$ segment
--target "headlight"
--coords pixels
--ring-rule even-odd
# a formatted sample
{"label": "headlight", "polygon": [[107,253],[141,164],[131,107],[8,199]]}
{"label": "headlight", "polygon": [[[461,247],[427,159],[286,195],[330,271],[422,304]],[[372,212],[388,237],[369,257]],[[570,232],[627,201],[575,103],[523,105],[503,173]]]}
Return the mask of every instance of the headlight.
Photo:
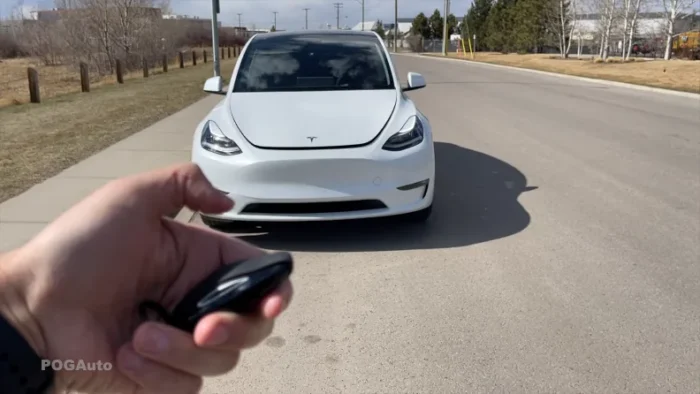
{"label": "headlight", "polygon": [[417,145],[423,141],[424,135],[423,125],[417,116],[412,116],[402,128],[402,130],[395,134],[387,140],[383,147],[384,150],[393,151],[401,151]]}
{"label": "headlight", "polygon": [[217,154],[228,156],[235,155],[241,153],[241,149],[237,146],[235,142],[225,136],[216,123],[212,121],[207,121],[202,132],[201,141],[201,145],[204,149]]}

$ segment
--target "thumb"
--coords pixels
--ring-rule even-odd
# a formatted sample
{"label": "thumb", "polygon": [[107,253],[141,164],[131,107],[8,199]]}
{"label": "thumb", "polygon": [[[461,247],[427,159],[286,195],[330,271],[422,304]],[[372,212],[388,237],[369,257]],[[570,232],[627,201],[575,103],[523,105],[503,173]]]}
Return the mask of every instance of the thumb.
{"label": "thumb", "polygon": [[175,214],[184,207],[205,213],[220,213],[230,210],[234,204],[232,200],[216,189],[212,185],[198,166],[192,163],[186,163],[140,174],[120,180],[120,188],[128,197],[131,203],[138,206],[149,215],[160,217]]}

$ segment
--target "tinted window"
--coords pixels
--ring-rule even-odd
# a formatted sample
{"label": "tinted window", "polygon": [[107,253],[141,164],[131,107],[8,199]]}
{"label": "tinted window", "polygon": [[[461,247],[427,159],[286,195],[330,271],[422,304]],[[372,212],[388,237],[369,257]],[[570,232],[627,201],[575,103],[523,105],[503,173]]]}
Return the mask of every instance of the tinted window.
{"label": "tinted window", "polygon": [[308,35],[271,35],[254,39],[246,51],[234,86],[234,92],[316,91],[331,90],[364,90],[393,89],[394,85],[388,62],[380,43],[374,36],[343,34],[310,34]]}

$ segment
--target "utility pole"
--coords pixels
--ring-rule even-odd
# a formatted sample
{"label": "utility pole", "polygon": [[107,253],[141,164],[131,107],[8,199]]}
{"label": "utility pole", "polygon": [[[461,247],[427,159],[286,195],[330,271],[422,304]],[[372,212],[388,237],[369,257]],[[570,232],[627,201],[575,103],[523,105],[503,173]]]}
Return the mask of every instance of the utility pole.
{"label": "utility pole", "polygon": [[336,16],[337,21],[336,28],[338,31],[340,28],[340,23],[339,25],[340,17],[340,10],[343,6],[343,3],[334,3],[334,7],[336,8],[337,18]]}
{"label": "utility pole", "polygon": [[219,0],[212,0],[212,42],[213,52],[214,74],[215,78],[220,76],[220,62],[219,39],[219,31],[218,26],[217,15],[220,11],[220,7]]}
{"label": "utility pole", "polygon": [[273,24],[275,32],[277,29],[277,16],[278,12],[277,11],[273,11],[274,17],[274,24]]}
{"label": "utility pole", "polygon": [[395,22],[394,26],[393,45],[394,53],[398,53],[397,43],[399,31],[398,16],[398,0],[395,0]]}
{"label": "utility pole", "polygon": [[362,0],[362,29],[364,32],[365,15],[365,0]]}
{"label": "utility pole", "polygon": [[445,13],[443,19],[443,48],[442,52],[443,56],[447,56],[448,46],[449,41],[448,32],[448,24],[447,24],[449,12],[449,1],[451,0],[444,0],[444,11]]}
{"label": "utility pole", "polygon": [[238,14],[238,22],[239,32],[242,26],[241,23],[241,17],[242,13],[238,13],[237,16]]}
{"label": "utility pole", "polygon": [[305,29],[308,30],[308,14],[309,8],[304,8],[305,14]]}

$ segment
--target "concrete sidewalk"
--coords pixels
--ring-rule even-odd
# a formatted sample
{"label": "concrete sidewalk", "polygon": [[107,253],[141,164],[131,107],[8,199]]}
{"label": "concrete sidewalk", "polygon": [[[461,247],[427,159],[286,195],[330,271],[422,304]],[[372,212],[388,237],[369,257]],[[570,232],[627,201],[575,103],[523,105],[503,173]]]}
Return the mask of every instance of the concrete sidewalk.
{"label": "concrete sidewalk", "polygon": [[0,253],[22,245],[62,213],[95,190],[113,179],[178,163],[190,161],[190,155],[193,132],[196,126],[211,108],[221,100],[223,96],[211,95],[173,115],[158,122],[149,127],[65,170],[53,177],[33,187],[22,194],[0,204]]}

